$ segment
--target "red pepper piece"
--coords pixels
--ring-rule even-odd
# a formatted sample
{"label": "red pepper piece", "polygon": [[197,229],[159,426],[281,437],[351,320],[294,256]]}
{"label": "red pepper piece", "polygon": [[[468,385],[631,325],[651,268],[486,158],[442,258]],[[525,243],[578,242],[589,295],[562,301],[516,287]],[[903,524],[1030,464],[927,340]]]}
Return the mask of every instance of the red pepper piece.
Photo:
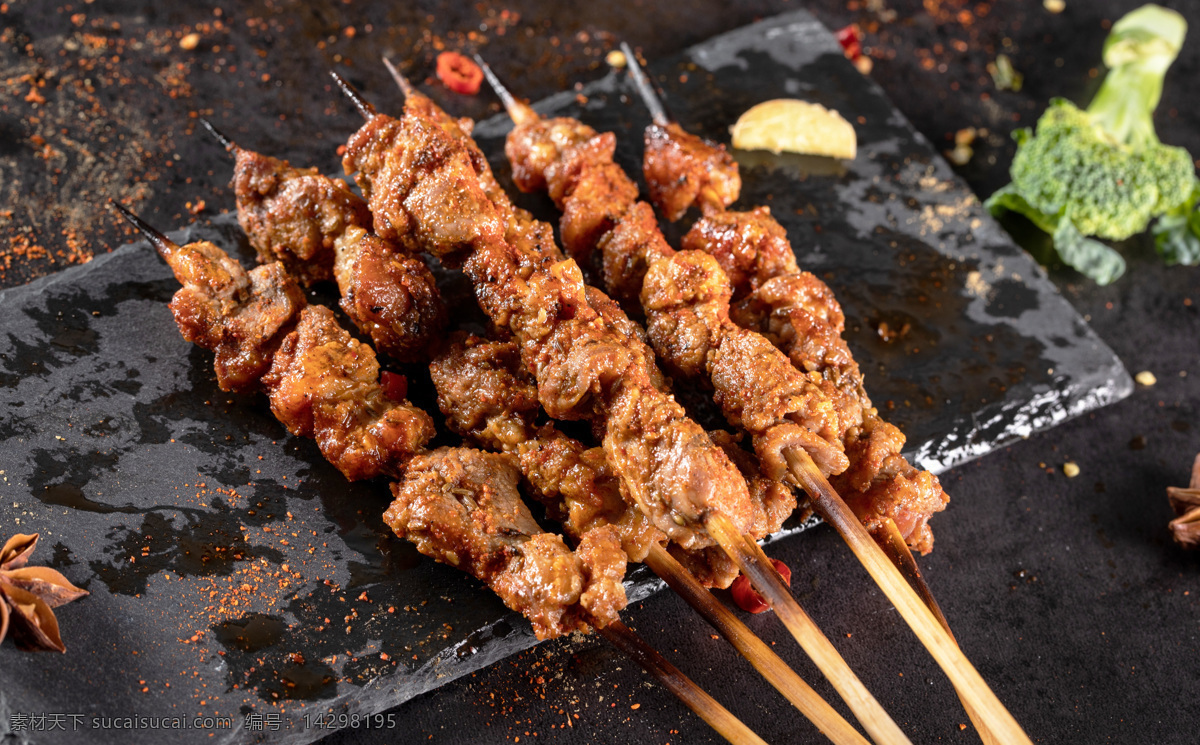
{"label": "red pepper piece", "polygon": [[454,92],[471,95],[478,93],[483,77],[483,71],[472,59],[451,50],[438,54],[436,73],[439,80],[448,88]]}
{"label": "red pepper piece", "polygon": [[[743,610],[747,612],[757,614],[769,609],[769,605],[758,591],[754,589],[746,575],[739,575],[730,588],[734,602]],[[775,559],[770,560],[789,588],[791,581],[791,570],[782,562]]]}
{"label": "red pepper piece", "polygon": [[407,379],[404,375],[384,370],[381,372],[380,379],[381,386],[384,394],[389,400],[399,403],[404,401],[407,397],[408,385]]}

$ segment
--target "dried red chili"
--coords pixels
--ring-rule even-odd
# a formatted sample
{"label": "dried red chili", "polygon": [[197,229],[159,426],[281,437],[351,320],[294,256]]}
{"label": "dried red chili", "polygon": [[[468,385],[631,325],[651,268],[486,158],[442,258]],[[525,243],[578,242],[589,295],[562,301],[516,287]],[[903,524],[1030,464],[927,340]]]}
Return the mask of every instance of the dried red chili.
{"label": "dried red chili", "polygon": [[[760,594],[754,589],[746,575],[739,575],[733,583],[730,589],[734,602],[744,611],[757,614],[767,610],[770,606]],[[791,576],[791,571],[782,561],[771,559],[772,564],[790,588]]]}
{"label": "dried red chili", "polygon": [[461,54],[451,51],[446,51],[438,55],[436,73],[438,78],[446,87],[455,92],[472,95],[478,93],[483,77],[483,73],[480,67],[471,59]]}
{"label": "dried red chili", "polygon": [[385,396],[390,400],[396,402],[401,402],[405,400],[407,396],[408,383],[407,379],[404,375],[384,370],[381,372],[380,377],[381,386]]}

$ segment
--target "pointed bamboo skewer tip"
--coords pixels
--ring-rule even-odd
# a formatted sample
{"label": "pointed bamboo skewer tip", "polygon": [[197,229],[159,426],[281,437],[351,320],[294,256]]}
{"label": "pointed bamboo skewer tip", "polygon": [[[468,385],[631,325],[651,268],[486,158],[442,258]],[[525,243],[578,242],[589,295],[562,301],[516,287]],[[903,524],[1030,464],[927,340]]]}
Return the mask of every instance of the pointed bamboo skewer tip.
{"label": "pointed bamboo skewer tip", "polygon": [[356,108],[365,120],[369,121],[376,116],[376,111],[374,106],[366,100],[356,88],[341,76],[338,72],[331,70],[330,74],[339,88],[354,104]]}
{"label": "pointed bamboo skewer tip", "polygon": [[807,453],[792,448],[784,451],[792,474],[813,499],[814,506],[823,519],[834,527],[943,670],[969,709],[978,714],[990,736],[1007,745],[1032,742],[991,690],[932,612],[908,583],[837,494]]}
{"label": "pointed bamboo skewer tip", "polygon": [[621,41],[620,48],[626,59],[626,65],[630,75],[633,79],[637,90],[651,116],[653,123],[661,127],[668,125],[672,120],[661,98],[658,94],[653,84],[646,75],[641,66],[634,51],[627,42]]}
{"label": "pointed bamboo skewer tip", "polygon": [[490,67],[479,54],[475,54],[474,59],[481,69],[489,84],[500,99],[510,117],[517,126],[535,121],[540,117],[529,105],[519,101],[515,98]]}
{"label": "pointed bamboo skewer tip", "polygon": [[767,745],[762,739],[719,703],[622,622],[617,620],[598,630],[601,635],[641,666],[712,728],[733,745]]}
{"label": "pointed bamboo skewer tip", "polygon": [[814,724],[835,745],[868,745],[869,741],[856,730],[732,612],[707,590],[659,544],[654,543],[644,562],[720,633],[790,702]]}
{"label": "pointed bamboo skewer tip", "polygon": [[139,231],[165,260],[179,246],[172,241],[164,234],[146,222],[129,210],[115,201],[110,200],[108,204],[120,214]]}

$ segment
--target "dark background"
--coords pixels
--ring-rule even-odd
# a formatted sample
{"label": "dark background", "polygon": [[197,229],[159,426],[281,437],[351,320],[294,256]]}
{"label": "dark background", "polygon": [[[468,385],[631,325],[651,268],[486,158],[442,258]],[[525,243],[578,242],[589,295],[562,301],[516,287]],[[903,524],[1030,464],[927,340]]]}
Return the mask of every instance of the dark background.
{"label": "dark background", "polygon": [[[874,78],[933,145],[947,150],[961,127],[985,128],[971,161],[957,170],[982,197],[1006,182],[1013,128],[1032,125],[1051,95],[1086,102],[1103,74],[1099,51],[1109,23],[1138,3],[1067,0],[1064,13],[1052,14],[1038,2],[672,2],[607,2],[579,8],[544,2],[450,4],[362,2],[136,3],[0,2],[0,287],[15,286],[102,253],[130,237],[101,205],[117,198],[160,227],[170,228],[232,208],[225,155],[193,133],[198,112],[247,145],[336,172],[336,146],[358,123],[326,83],[325,69],[338,66],[383,106],[393,88],[373,55],[382,48],[415,80],[430,78],[440,48],[479,50],[524,98],[536,99],[605,73],[604,55],[624,39],[653,60],[755,19],[804,6],[833,28],[861,23]],[[1198,559],[1170,542],[1165,486],[1184,485],[1200,442],[1200,268],[1162,267],[1146,239],[1124,244],[1130,271],[1114,287],[1099,288],[1068,270],[1055,269],[1053,280],[1133,373],[1150,369],[1159,380],[1123,401],[944,474],[952,506],[935,520],[937,549],[921,563],[965,651],[1036,742],[1192,743],[1199,729]],[[395,709],[399,731],[335,733],[328,742],[710,742],[717,738],[631,663],[596,639],[571,639],[543,645]],[[822,527],[771,549],[792,567],[798,596],[870,688],[915,742],[976,742],[947,682],[831,530]],[[815,742],[819,736],[675,598],[662,594],[630,609],[626,620],[771,742]],[[1161,139],[1200,155],[1200,124],[1194,98],[1200,51],[1195,30],[1170,73],[1156,121]],[[769,614],[749,620],[828,699],[832,694]],[[459,97],[434,84],[422,86],[452,113],[482,118],[499,110],[491,96]],[[1003,51],[1025,78],[1021,91],[998,91],[985,66]],[[206,92],[217,75],[235,79],[243,97],[216,101]],[[1198,26],[1200,3],[1167,3]],[[1082,468],[1074,480],[1061,474],[1068,459]],[[198,33],[196,48],[181,49],[180,39]]]}

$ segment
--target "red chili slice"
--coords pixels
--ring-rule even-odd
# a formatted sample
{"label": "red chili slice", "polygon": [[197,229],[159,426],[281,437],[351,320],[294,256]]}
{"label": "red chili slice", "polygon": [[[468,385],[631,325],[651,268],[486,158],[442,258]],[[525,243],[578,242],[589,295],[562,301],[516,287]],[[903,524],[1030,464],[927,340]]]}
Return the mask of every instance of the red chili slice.
{"label": "red chili slice", "polygon": [[[754,589],[746,575],[739,575],[733,583],[730,589],[734,602],[743,610],[747,612],[757,614],[769,609],[769,605],[758,591]],[[782,562],[775,559],[770,560],[789,588],[791,580],[791,570]]]}
{"label": "red chili slice", "polygon": [[380,379],[381,386],[384,394],[389,400],[399,403],[405,400],[407,396],[408,384],[407,378],[403,375],[385,370],[381,372]]}
{"label": "red chili slice", "polygon": [[860,27],[856,24],[851,24],[837,31],[835,35],[839,43],[842,47],[847,58],[853,61],[859,58],[862,54],[861,41],[862,43],[862,33]]}
{"label": "red chili slice", "polygon": [[439,80],[448,88],[454,92],[471,95],[478,93],[483,77],[483,71],[472,59],[451,50],[438,54],[436,73]]}

